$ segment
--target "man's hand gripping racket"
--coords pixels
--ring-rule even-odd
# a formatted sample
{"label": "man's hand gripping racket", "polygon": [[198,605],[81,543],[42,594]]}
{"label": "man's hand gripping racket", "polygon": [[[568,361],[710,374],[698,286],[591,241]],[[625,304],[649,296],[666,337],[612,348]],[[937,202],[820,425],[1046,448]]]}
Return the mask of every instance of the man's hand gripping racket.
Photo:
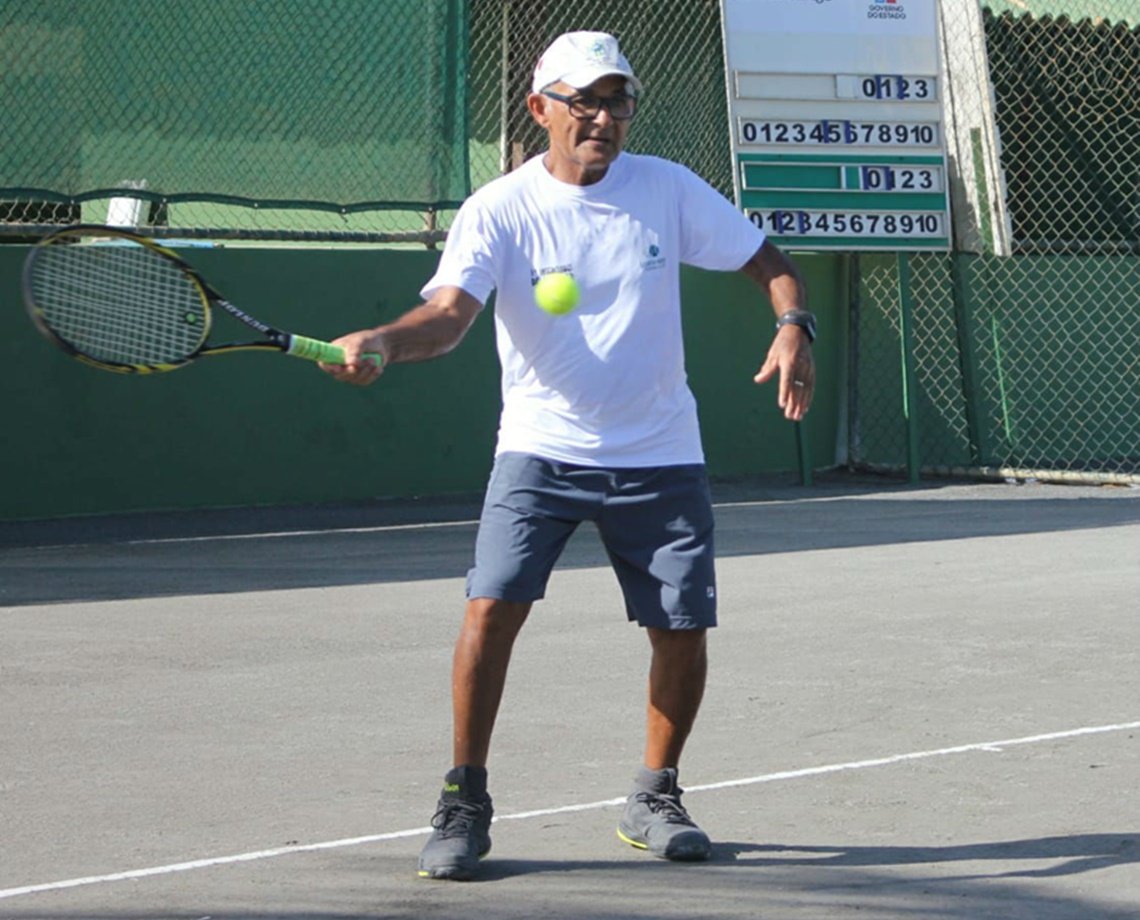
{"label": "man's hand gripping racket", "polygon": [[[24,303],[37,328],[64,352],[88,365],[119,373],[149,373],[175,370],[202,356],[238,351],[276,351],[328,365],[344,365],[346,352],[340,346],[276,329],[265,324],[229,303],[180,257],[146,238],[118,229],[94,225],[78,225],[51,234],[33,248],[23,270]],[[216,307],[260,335],[254,340],[226,343],[209,342]],[[361,355],[378,368],[383,359],[378,354]]]}

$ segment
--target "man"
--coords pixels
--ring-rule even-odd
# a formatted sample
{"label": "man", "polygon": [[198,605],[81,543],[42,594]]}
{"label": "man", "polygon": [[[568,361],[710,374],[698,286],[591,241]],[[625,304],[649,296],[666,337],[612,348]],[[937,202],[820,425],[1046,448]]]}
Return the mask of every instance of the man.
{"label": "man", "polygon": [[[471,195],[454,220],[437,272],[421,291],[426,302],[389,324],[339,338],[346,364],[323,368],[338,380],[366,386],[382,371],[362,354],[377,353],[386,364],[433,359],[458,345],[493,290],[503,401],[497,447],[468,580],[466,611],[453,657],[453,760],[418,868],[424,878],[469,879],[490,847],[491,799],[487,792],[488,751],[514,640],[572,531],[583,519],[595,521],[622,588],[629,619],[645,628],[651,644],[645,753],[617,831],[622,840],[669,860],[704,860],[710,855],[710,841],[682,806],[677,767],[702,698],[707,667],[706,632],[716,621],[711,507],[694,401],[684,377],[678,271],[682,262],[716,270],[742,270],[765,291],[779,319],[776,334],[755,382],[779,376],[778,403],[788,419],[801,420],[812,399],[814,319],[804,309],[804,291],[795,268],[731,203],[683,166],[622,152],[641,86],[613,35],[576,31],[556,38],[538,62],[526,106],[548,136],[549,150]],[[578,308],[568,316],[553,317],[535,306],[533,286],[550,271],[572,274],[582,291]]]}

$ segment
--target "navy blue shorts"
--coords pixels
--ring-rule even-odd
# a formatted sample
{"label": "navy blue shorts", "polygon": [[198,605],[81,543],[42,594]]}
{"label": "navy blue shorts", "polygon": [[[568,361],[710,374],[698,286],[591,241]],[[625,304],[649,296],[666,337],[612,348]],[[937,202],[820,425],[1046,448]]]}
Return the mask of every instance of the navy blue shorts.
{"label": "navy blue shorts", "polygon": [[623,591],[628,618],[642,626],[669,629],[696,629],[716,626],[716,598],[712,506],[705,466],[700,464],[644,468],[595,468],[557,462],[522,453],[504,453],[496,459],[487,490],[476,541],[475,562],[467,577],[467,598],[491,598],[527,603],[542,598],[551,572],[572,533],[582,521],[594,521]]}

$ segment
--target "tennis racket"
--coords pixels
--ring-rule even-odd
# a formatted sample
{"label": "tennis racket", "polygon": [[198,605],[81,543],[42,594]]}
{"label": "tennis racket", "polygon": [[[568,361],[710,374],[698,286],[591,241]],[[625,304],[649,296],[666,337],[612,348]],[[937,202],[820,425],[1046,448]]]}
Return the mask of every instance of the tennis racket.
{"label": "tennis racket", "polygon": [[[174,253],[151,240],[120,229],[95,225],[78,225],[55,232],[36,244],[26,260],[23,275],[24,302],[35,325],[55,345],[84,364],[119,373],[152,373],[178,369],[203,356],[239,351],[276,351],[313,361],[343,364],[344,350],[330,343],[278,330],[252,317],[221,297],[195,270]],[[215,307],[261,335],[255,340],[222,344],[209,342]],[[380,355],[369,355],[378,364]]]}

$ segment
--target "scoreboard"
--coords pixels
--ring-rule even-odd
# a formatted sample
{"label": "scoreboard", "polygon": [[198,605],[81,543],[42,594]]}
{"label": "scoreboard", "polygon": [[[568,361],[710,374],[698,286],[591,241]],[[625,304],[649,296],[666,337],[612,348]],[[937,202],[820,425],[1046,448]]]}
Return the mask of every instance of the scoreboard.
{"label": "scoreboard", "polygon": [[939,65],[937,0],[721,0],[736,204],[780,246],[803,250],[947,250],[951,234],[943,104],[944,88]]}

